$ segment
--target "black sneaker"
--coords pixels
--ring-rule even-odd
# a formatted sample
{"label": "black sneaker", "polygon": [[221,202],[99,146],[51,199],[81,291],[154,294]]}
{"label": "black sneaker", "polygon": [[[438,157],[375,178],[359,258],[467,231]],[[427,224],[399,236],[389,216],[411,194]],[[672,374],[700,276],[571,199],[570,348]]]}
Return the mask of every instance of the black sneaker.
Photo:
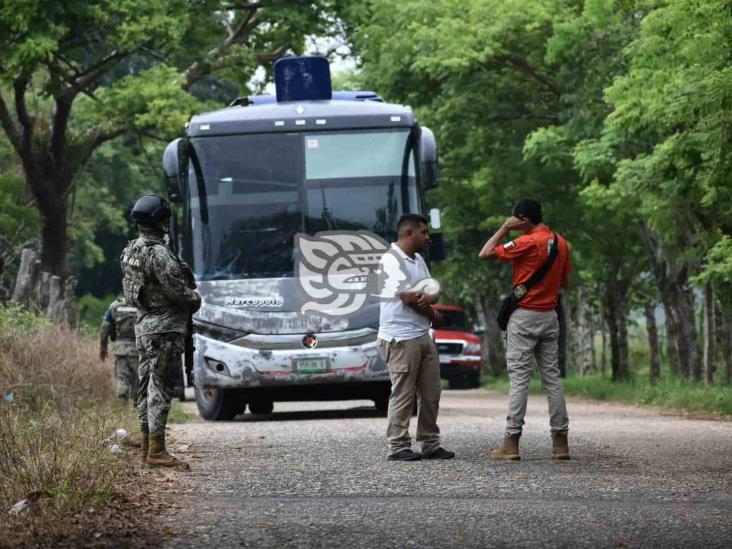
{"label": "black sneaker", "polygon": [[455,457],[455,453],[451,451],[446,450],[442,447],[438,447],[437,449],[432,452],[428,454],[424,454],[423,457],[428,460],[435,459],[452,459]]}
{"label": "black sneaker", "polygon": [[421,459],[421,454],[413,452],[411,449],[404,449],[392,454],[390,454],[387,459],[391,461],[416,461]]}

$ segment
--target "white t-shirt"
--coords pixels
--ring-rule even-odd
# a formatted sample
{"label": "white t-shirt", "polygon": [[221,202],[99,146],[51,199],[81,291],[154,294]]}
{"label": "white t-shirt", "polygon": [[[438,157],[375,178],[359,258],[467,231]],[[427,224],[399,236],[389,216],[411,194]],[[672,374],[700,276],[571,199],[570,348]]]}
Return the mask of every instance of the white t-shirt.
{"label": "white t-shirt", "polygon": [[[421,315],[402,302],[398,295],[390,299],[382,299],[380,305],[380,320],[378,338],[387,341],[400,341],[413,339],[427,334],[430,327],[430,320],[425,316]],[[391,249],[383,255],[393,254],[391,259],[382,256],[381,265],[381,270],[393,270],[396,263],[394,256],[399,258],[398,262],[401,273],[387,273],[387,285],[389,280],[399,280],[399,289],[411,287],[418,282],[431,276],[425,262],[418,252],[413,260],[395,243],[391,244]]]}

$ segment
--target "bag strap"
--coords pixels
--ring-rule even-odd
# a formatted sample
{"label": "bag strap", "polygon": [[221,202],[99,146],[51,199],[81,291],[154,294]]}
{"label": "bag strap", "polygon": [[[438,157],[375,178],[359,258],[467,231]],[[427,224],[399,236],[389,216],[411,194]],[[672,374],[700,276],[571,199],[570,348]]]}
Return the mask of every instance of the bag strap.
{"label": "bag strap", "polygon": [[538,283],[541,281],[553,265],[558,254],[558,236],[553,232],[553,242],[547,259],[544,263],[528,280],[520,285],[523,285],[526,290],[526,292],[523,297]]}

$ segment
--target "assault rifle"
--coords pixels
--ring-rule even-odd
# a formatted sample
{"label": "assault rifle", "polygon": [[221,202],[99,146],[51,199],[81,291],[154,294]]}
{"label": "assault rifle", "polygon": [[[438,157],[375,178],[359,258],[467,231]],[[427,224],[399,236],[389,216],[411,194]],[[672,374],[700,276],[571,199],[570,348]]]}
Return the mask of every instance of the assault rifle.
{"label": "assault rifle", "polygon": [[195,348],[193,344],[193,326],[192,315],[190,315],[188,319],[185,342],[184,359],[184,366],[186,378],[186,386],[193,386],[194,384],[193,365]]}

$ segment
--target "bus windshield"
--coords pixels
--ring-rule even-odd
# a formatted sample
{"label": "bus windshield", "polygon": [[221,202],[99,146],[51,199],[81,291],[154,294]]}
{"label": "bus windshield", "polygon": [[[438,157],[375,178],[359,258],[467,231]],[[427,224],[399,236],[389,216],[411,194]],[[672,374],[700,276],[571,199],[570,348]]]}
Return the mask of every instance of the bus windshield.
{"label": "bus windshield", "polygon": [[416,184],[413,142],[408,128],[391,130],[368,130],[332,132],[256,134],[199,138],[191,140],[189,154],[188,192],[190,261],[198,280],[289,277],[293,275],[293,236],[299,232],[310,234],[326,230],[369,230],[390,241],[396,239],[396,223],[401,213],[421,210]]}

